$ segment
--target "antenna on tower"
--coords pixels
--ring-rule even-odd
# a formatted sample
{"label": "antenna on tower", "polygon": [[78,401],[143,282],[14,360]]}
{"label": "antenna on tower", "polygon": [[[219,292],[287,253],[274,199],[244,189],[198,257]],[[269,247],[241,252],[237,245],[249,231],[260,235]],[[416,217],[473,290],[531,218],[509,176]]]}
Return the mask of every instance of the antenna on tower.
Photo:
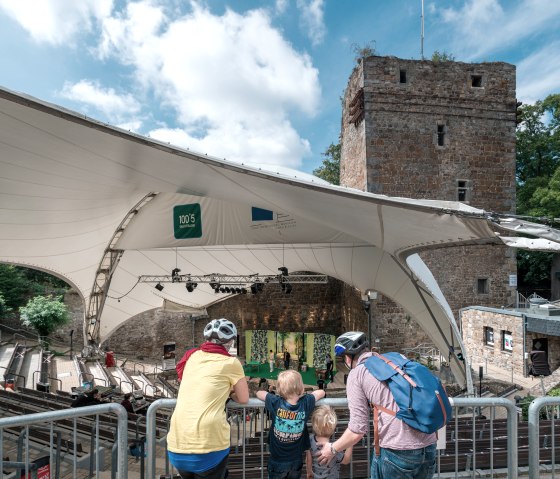
{"label": "antenna on tower", "polygon": [[424,0],[421,0],[421,59],[424,60]]}

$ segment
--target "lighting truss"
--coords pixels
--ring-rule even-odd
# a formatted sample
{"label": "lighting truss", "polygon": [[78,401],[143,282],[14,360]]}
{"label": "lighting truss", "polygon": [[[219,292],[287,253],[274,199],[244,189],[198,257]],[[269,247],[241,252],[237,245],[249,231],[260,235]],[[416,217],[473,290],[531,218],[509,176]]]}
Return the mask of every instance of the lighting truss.
{"label": "lighting truss", "polygon": [[249,285],[257,283],[275,283],[308,284],[323,284],[328,282],[328,276],[316,274],[294,274],[262,275],[258,274],[244,275],[229,275],[219,274],[197,275],[186,274],[184,275],[145,275],[139,276],[138,283],[165,283],[182,282],[203,283],[212,283],[222,285]]}

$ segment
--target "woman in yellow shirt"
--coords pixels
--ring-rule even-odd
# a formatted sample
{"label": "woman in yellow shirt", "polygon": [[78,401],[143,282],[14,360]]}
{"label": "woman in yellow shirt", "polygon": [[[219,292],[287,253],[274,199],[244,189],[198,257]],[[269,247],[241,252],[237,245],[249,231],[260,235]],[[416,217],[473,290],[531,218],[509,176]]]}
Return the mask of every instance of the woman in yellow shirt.
{"label": "woman in yellow shirt", "polygon": [[213,320],[205,327],[204,334],[206,341],[201,347],[188,352],[176,405],[171,420],[170,429],[167,439],[169,460],[183,479],[223,479],[226,471],[230,446],[230,426],[226,419],[225,404],[229,396],[237,403],[247,403],[249,398],[248,384],[240,361],[228,353],[237,335],[236,325],[224,318]]}

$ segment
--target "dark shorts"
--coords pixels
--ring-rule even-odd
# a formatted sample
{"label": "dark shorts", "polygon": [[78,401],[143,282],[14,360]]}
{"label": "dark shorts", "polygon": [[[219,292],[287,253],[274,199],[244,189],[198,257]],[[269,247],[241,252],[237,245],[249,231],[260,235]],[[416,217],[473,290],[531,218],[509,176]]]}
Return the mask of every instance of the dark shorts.
{"label": "dark shorts", "polygon": [[178,470],[177,471],[182,478],[183,479],[224,479],[227,475],[227,468],[229,456],[228,454],[218,465],[206,471],[200,472],[194,472]]}
{"label": "dark shorts", "polygon": [[381,448],[380,455],[376,457],[375,452],[373,453],[371,467],[371,479],[431,479],[434,474],[436,466],[436,446],[434,444],[423,448],[411,450],[398,450]]}
{"label": "dark shorts", "polygon": [[281,463],[270,460],[269,461],[267,466],[268,476],[269,479],[300,479],[302,471],[303,464],[301,460],[289,463]]}

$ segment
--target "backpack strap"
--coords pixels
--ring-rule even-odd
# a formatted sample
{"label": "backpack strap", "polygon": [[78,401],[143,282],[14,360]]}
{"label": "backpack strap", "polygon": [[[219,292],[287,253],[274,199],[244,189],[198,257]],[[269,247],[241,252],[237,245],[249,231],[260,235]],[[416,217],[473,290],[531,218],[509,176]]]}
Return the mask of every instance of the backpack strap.
{"label": "backpack strap", "polygon": [[374,431],[374,448],[376,456],[380,456],[379,432],[379,428],[378,424],[379,420],[379,411],[384,412],[393,416],[396,416],[396,412],[382,406],[372,404],[373,417]]}
{"label": "backpack strap", "polygon": [[412,387],[416,388],[417,384],[407,375],[400,367],[384,356],[376,352],[372,354],[382,360],[388,365],[405,379]]}

